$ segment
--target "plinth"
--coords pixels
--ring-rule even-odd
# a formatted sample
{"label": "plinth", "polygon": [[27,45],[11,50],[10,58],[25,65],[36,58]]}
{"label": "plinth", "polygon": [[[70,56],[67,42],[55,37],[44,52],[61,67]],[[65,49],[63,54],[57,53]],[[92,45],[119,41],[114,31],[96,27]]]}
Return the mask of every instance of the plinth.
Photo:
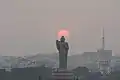
{"label": "plinth", "polygon": [[55,80],[74,80],[74,75],[72,71],[63,69],[55,69],[57,70],[53,70],[52,75],[52,79]]}

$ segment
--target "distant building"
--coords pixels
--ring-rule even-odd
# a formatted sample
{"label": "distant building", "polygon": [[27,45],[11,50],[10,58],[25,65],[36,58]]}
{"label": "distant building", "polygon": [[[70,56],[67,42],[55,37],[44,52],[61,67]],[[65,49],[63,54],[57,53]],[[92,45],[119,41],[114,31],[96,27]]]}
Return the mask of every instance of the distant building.
{"label": "distant building", "polygon": [[87,67],[92,70],[93,68],[93,71],[99,69],[100,72],[103,73],[107,74],[108,73],[111,71],[111,66],[112,54],[112,50],[105,50],[105,42],[104,31],[104,27],[103,29],[102,32],[103,30],[102,37],[102,48],[98,50],[96,51],[98,52],[84,52],[83,57],[87,59],[86,60],[85,65],[88,65],[85,67]]}
{"label": "distant building", "polygon": [[112,71],[120,71],[120,57],[113,56],[112,63],[111,62],[112,66]]}
{"label": "distant building", "polygon": [[98,67],[101,73],[106,74],[110,73],[111,69],[111,65],[112,55],[112,50],[105,50],[105,38],[104,33],[104,29],[103,27],[102,34],[102,39],[101,37],[102,41],[102,48],[97,51],[98,53]]}
{"label": "distant building", "polygon": [[97,61],[98,56],[98,52],[84,52],[84,54],[82,55],[88,62],[86,63],[92,63]]}
{"label": "distant building", "polygon": [[98,52],[83,52],[85,53],[81,55],[85,58],[84,65],[86,67],[91,71],[94,72],[97,70],[98,70],[97,62],[98,58]]}
{"label": "distant building", "polygon": [[112,54],[112,50],[106,50],[102,49],[98,51],[99,55],[98,53],[99,56],[98,61],[98,67],[101,73],[106,74],[110,73],[111,71],[111,66]]}

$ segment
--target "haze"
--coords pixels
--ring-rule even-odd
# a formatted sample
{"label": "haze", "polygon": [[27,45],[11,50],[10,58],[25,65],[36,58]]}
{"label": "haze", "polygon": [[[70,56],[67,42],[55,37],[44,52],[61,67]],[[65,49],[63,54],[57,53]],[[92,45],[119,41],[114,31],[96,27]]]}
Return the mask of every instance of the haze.
{"label": "haze", "polygon": [[55,41],[57,38],[57,32],[61,29],[65,28],[65,29],[69,30],[70,34],[69,40],[68,40],[71,47],[70,54],[77,54],[86,51],[95,51],[100,48],[101,48],[101,30],[103,26],[105,29],[105,31],[106,49],[112,49],[115,55],[119,55],[120,53],[120,23],[120,1],[118,0],[0,0],[0,55],[26,55],[40,53],[54,53],[56,52]]}

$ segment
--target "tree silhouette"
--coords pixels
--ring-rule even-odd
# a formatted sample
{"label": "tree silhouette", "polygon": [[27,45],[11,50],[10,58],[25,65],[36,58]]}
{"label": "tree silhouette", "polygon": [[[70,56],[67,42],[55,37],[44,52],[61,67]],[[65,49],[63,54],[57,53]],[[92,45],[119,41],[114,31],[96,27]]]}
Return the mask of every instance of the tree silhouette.
{"label": "tree silhouette", "polygon": [[81,78],[81,80],[86,80],[89,74],[89,69],[85,67],[78,67],[74,69],[73,70],[73,71],[75,75],[76,76]]}
{"label": "tree silhouette", "polygon": [[85,67],[78,67],[74,69],[73,70],[75,75],[78,76],[87,76],[89,73],[89,69]]}

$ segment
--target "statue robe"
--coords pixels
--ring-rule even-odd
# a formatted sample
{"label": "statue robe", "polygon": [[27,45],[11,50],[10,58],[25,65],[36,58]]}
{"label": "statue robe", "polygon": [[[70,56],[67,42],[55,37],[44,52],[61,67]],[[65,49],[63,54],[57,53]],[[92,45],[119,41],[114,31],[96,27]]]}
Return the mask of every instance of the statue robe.
{"label": "statue robe", "polygon": [[59,68],[66,69],[67,67],[67,59],[68,51],[69,47],[67,42],[63,42],[59,41],[55,44],[57,44],[57,48],[59,52]]}

